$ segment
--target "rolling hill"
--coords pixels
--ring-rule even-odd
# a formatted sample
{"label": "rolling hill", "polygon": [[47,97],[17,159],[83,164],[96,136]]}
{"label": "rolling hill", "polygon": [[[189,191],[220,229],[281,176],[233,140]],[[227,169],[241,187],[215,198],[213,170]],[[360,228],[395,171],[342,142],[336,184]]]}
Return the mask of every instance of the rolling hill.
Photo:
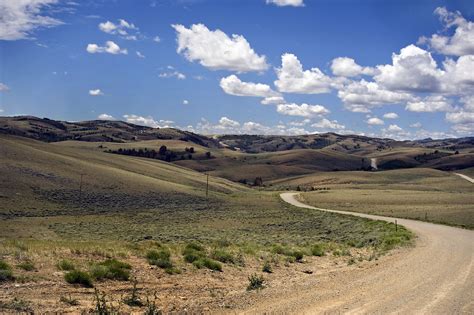
{"label": "rolling hill", "polygon": [[[206,136],[171,128],[153,128],[136,125],[120,121],[102,121],[68,122],[28,116],[0,117],[0,134],[12,135],[53,143],[58,147],[70,148],[80,146],[92,150],[130,155],[164,160],[189,169],[244,183],[253,183],[257,177],[261,177],[264,183],[282,178],[310,174],[315,172],[372,170],[371,164],[376,163],[378,170],[387,170],[409,168],[429,168],[450,171],[474,167],[474,137],[436,140],[430,139],[407,141],[401,141],[355,135],[341,135],[329,133],[295,136],[227,135]],[[160,156],[158,152],[162,146],[166,146],[166,153]],[[122,156],[125,161],[132,157]]]}

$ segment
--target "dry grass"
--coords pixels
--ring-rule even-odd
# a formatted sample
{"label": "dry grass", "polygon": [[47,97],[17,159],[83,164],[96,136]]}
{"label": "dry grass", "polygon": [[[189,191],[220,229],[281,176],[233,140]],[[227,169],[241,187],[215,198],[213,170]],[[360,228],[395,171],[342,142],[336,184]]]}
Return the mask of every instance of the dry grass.
{"label": "dry grass", "polygon": [[315,206],[326,208],[408,218],[459,226],[474,229],[474,185],[450,173],[428,169],[410,169],[379,172],[355,172],[321,173],[310,176],[305,176],[286,181],[275,182],[275,186],[282,188],[290,188],[294,189],[298,186],[304,190],[308,190],[312,187],[319,188],[329,188],[329,190],[309,192],[305,193],[304,197],[307,202]]}

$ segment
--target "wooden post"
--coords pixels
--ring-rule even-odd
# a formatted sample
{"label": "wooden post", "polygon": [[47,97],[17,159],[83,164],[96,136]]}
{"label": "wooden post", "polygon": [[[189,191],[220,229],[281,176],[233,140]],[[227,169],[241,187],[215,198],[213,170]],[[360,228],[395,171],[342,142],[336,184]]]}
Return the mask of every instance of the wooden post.
{"label": "wooden post", "polygon": [[209,175],[207,172],[206,176],[207,174],[206,190],[206,198],[208,198],[208,194],[209,182]]}
{"label": "wooden post", "polygon": [[395,219],[395,226],[397,232],[398,230],[397,219],[396,221]]}
{"label": "wooden post", "polygon": [[83,176],[84,174],[79,175],[81,176],[80,178],[79,197],[79,201],[81,201],[82,195],[82,190]]}

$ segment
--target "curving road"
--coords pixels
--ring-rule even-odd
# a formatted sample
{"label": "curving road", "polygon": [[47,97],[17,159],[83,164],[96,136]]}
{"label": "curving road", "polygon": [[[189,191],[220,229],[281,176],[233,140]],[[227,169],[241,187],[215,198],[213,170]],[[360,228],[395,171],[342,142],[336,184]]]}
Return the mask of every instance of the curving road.
{"label": "curving road", "polygon": [[[250,312],[281,313],[303,313],[312,314],[316,313],[385,314],[474,314],[474,231],[406,219],[397,219],[398,223],[403,225],[417,234],[417,246],[402,253],[383,257],[379,263],[367,268],[357,269],[328,277],[324,276],[297,292],[285,292],[284,297],[268,302],[264,302]],[[282,193],[281,198],[288,203],[298,207],[313,209],[393,222],[395,218],[318,208],[307,205],[295,199],[296,193]]]}
{"label": "curving road", "polygon": [[466,175],[459,173],[453,173],[458,176],[459,176],[464,179],[472,183],[474,183],[474,179]]}

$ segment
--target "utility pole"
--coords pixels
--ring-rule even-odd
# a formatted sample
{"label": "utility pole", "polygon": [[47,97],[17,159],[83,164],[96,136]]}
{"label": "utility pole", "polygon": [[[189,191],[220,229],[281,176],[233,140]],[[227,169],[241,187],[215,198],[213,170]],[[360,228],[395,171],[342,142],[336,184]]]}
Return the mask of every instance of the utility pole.
{"label": "utility pole", "polygon": [[208,198],[208,194],[209,182],[209,175],[210,174],[206,173],[207,177],[206,188],[206,198]]}
{"label": "utility pole", "polygon": [[84,174],[81,174],[80,176],[80,180],[79,195],[79,201],[81,201],[82,195],[82,190],[83,178]]}

